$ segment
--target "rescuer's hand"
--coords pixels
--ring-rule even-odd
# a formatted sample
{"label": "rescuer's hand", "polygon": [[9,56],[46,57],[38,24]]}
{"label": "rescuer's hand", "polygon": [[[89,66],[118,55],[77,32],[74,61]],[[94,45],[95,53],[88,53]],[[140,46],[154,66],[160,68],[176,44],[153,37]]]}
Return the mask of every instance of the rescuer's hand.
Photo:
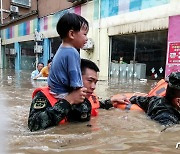
{"label": "rescuer's hand", "polygon": [[118,94],[113,96],[112,96],[110,100],[111,100],[112,104],[116,103],[119,104],[123,104],[121,103],[125,104],[123,103],[127,104],[131,103],[130,102],[126,95]]}
{"label": "rescuer's hand", "polygon": [[86,96],[86,94],[87,88],[86,88],[82,87],[84,88],[79,88],[74,90],[68,95],[64,98],[71,104],[78,104],[83,102]]}

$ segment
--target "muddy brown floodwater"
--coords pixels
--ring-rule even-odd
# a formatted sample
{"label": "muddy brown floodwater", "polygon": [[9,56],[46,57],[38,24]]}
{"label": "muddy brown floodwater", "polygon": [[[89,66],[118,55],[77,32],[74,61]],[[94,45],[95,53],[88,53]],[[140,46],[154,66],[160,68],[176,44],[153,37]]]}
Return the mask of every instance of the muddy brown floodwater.
{"label": "muddy brown floodwater", "polygon": [[[71,153],[76,154],[117,154],[121,153],[126,154],[140,154],[161,153],[165,154],[176,153],[180,153],[180,149],[176,149],[176,145],[180,140],[180,125],[174,126],[162,132],[163,127],[148,118],[144,113],[136,111],[129,111],[129,112],[118,109],[105,110],[99,109],[99,117],[92,117],[90,122],[80,123],[68,123],[42,131],[34,132],[33,133],[28,130],[27,123],[32,92],[36,87],[48,85],[43,81],[40,82],[36,81],[32,82],[30,78],[30,72],[24,71],[15,72],[14,70],[0,70],[0,116],[0,153],[40,154],[43,153],[47,154],[54,153],[62,153],[67,154]],[[105,99],[114,94],[129,92],[148,92],[155,83],[155,81],[147,81],[147,83],[142,83],[137,80],[132,83],[132,81],[119,81],[115,79],[111,79],[109,83],[106,81],[99,81],[96,92],[99,97]],[[92,125],[90,128],[88,124]]]}

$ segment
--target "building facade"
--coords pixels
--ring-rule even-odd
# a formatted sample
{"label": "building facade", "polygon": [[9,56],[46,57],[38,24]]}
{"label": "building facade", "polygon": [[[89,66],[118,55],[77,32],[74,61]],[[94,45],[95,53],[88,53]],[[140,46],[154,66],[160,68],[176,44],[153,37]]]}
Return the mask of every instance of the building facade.
{"label": "building facade", "polygon": [[31,0],[32,7],[31,8],[34,14],[8,24],[1,24],[1,37],[2,41],[1,50],[1,68],[26,69],[34,69],[35,67],[36,61],[41,61],[46,64],[48,59],[54,55],[61,42],[55,28],[58,20],[65,12],[73,12],[83,16],[89,21],[90,28],[88,33],[89,43],[80,53],[81,57],[93,60],[100,68],[100,79],[107,79],[108,77],[129,78],[135,77],[139,79],[145,78],[158,79],[168,75],[172,71],[180,71],[180,45],[179,24],[180,20],[179,16],[180,12],[179,0],[95,0],[79,1],[72,4],[73,0],[63,0],[58,2],[55,0],[49,0],[45,1],[41,0]]}

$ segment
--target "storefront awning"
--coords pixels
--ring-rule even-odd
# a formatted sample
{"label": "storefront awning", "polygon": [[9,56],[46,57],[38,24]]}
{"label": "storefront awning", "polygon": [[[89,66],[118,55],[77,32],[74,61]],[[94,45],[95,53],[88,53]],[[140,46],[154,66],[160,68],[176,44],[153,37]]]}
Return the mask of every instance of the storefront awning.
{"label": "storefront awning", "polygon": [[43,36],[43,38],[47,38],[58,37],[59,36],[56,30],[50,30],[42,32]]}
{"label": "storefront awning", "polygon": [[132,23],[122,24],[117,26],[111,27],[108,28],[108,35],[110,36],[124,34],[133,33],[149,31],[159,30],[163,29],[167,29],[168,27],[168,22],[169,18],[167,17],[163,17],[165,18],[162,18],[150,20],[141,21]]}
{"label": "storefront awning", "polygon": [[11,44],[15,42],[21,42],[34,40],[34,34],[30,34],[32,35],[29,35],[17,37],[10,39],[6,39],[2,40],[2,45]]}

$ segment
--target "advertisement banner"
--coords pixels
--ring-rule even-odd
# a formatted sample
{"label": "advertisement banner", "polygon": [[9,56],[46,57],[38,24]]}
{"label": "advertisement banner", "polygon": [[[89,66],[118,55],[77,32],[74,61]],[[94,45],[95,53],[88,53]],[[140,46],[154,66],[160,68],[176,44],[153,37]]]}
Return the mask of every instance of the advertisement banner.
{"label": "advertisement banner", "polygon": [[168,64],[180,64],[180,42],[175,42],[177,43],[169,43],[169,49],[168,60]]}

